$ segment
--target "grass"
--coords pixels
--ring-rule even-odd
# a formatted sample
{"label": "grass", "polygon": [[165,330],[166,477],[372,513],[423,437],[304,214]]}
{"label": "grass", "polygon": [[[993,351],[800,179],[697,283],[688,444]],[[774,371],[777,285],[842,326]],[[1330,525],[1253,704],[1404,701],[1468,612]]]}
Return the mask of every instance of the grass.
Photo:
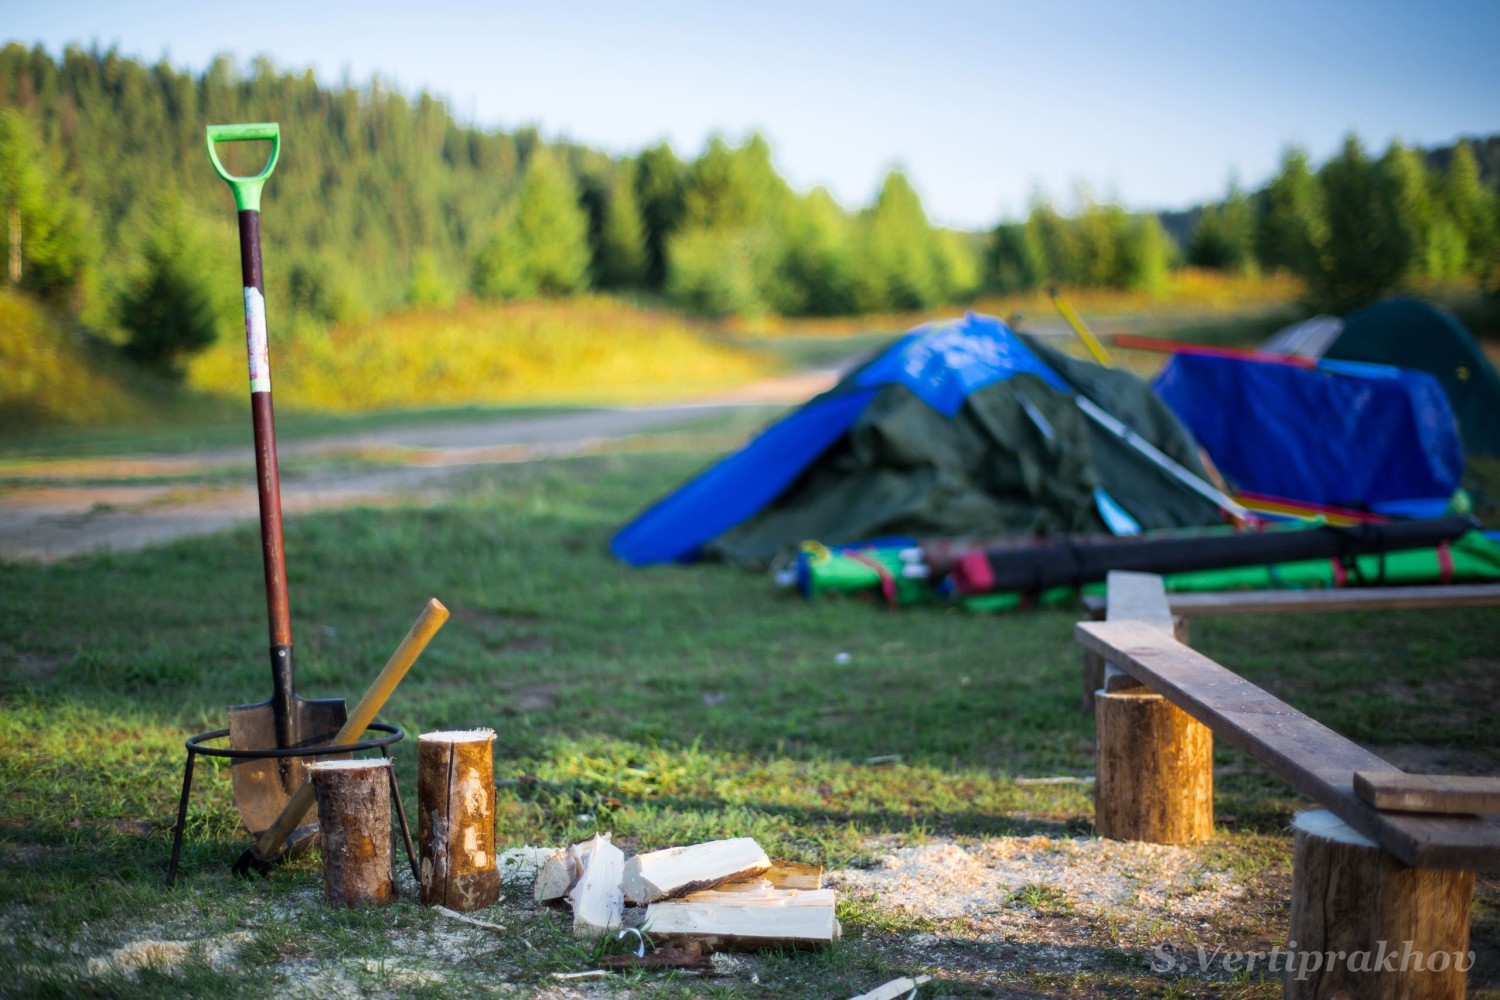
{"label": "grass", "polygon": [[[1076,711],[1079,658],[1070,609],[982,617],[940,607],[891,613],[855,600],[810,604],[720,565],[629,570],[607,556],[607,538],[631,514],[707,462],[713,424],[666,447],[473,471],[437,506],[347,510],[290,519],[287,546],[300,687],[307,695],[358,697],[428,596],[438,595],[455,613],[383,713],[410,733],[482,725],[495,727],[501,845],[558,844],[607,829],[632,850],[752,834],[775,856],[839,867],[869,865],[893,845],[1017,835],[1088,836],[1091,812],[1087,786],[1018,784],[1016,777],[1092,772],[1092,722]],[[386,995],[466,996],[512,983],[523,994],[555,987],[551,973],[589,968],[592,952],[572,941],[560,916],[507,902],[496,911],[506,935],[459,929],[409,900],[374,912],[332,912],[319,904],[317,856],[302,857],[255,885],[231,880],[226,868],[244,844],[224,767],[199,767],[178,891],[161,890],[186,735],[224,725],[224,706],[266,698],[264,603],[254,528],[135,553],[0,569],[0,977],[16,995],[321,995],[343,989]],[[614,985],[636,996],[847,996],[917,970],[935,975],[934,994],[993,995],[1006,988],[1051,996],[1276,996],[1275,982],[1151,971],[1145,959],[1164,936],[1191,949],[1189,933],[1120,908],[1100,914],[1041,882],[994,901],[998,916],[1035,925],[1009,944],[972,920],[936,920],[851,894],[840,902],[846,940],[824,951],[753,954],[723,979],[629,976]],[[1480,772],[1500,771],[1500,740],[1492,726],[1500,613],[1491,609],[1403,615],[1195,621],[1193,644],[1353,738]],[[1245,901],[1195,934],[1245,949],[1270,945],[1284,920],[1293,793],[1243,757],[1219,750],[1219,839],[1193,852],[1194,863],[1228,871],[1248,889]],[[239,948],[156,965],[135,977],[86,964],[140,938],[225,940]],[[1482,879],[1474,924],[1475,988],[1500,988],[1500,884]],[[408,804],[415,795],[414,758],[407,743],[395,755]]]}

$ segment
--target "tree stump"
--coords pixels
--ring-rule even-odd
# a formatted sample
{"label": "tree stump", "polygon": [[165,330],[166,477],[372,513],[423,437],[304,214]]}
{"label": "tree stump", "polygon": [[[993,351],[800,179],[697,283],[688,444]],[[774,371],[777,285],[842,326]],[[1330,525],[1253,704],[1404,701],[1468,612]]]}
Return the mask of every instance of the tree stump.
{"label": "tree stump", "polygon": [[1213,837],[1212,732],[1161,696],[1143,687],[1116,692],[1096,692],[1096,736],[1095,826],[1100,837],[1178,845],[1205,842]]}
{"label": "tree stump", "polygon": [[500,893],[500,878],[495,847],[495,815],[496,801],[492,744],[495,731],[487,729],[427,733],[419,736],[418,781],[420,893],[422,905],[439,905],[462,912],[497,903]]}
{"label": "tree stump", "polygon": [[330,906],[358,908],[386,905],[398,897],[393,875],[391,828],[390,761],[384,758],[367,760],[337,760],[309,764],[307,768],[316,796],[321,845],[325,900]]}
{"label": "tree stump", "polygon": [[1292,901],[1284,995],[1293,1000],[1323,1000],[1343,996],[1365,1000],[1458,1000],[1466,995],[1467,972],[1474,960],[1468,948],[1470,913],[1475,883],[1475,873],[1411,868],[1377,846],[1326,810],[1313,810],[1296,816]]}

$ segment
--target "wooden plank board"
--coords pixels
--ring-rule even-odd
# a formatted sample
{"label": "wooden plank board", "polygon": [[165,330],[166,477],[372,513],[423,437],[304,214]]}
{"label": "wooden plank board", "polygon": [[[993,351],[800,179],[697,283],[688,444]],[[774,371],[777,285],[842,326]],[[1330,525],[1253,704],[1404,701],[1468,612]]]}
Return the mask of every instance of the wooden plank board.
{"label": "wooden plank board", "polygon": [[1382,813],[1355,795],[1351,782],[1355,771],[1394,772],[1398,769],[1210,659],[1179,643],[1160,630],[1137,622],[1082,622],[1074,632],[1082,644],[1120,667],[1287,780],[1301,793],[1318,802],[1407,864],[1426,868],[1489,871],[1500,870],[1500,823],[1480,819]]}
{"label": "wooden plank board", "polygon": [[[1500,606],[1500,583],[1455,585],[1355,588],[1350,589],[1175,593],[1168,595],[1169,607],[1174,614],[1186,616],[1317,613],[1371,610],[1415,610],[1445,608]],[[1104,620],[1109,601],[1102,595],[1086,595],[1083,599],[1084,606],[1094,620]]]}
{"label": "wooden plank board", "polygon": [[[1108,606],[1105,618],[1110,621],[1139,621],[1171,633],[1173,619],[1168,604],[1164,583],[1159,575],[1128,571],[1110,571],[1107,575]],[[1106,659],[1100,686],[1103,691],[1111,693],[1139,687],[1140,682]]]}
{"label": "wooden plank board", "polygon": [[1469,776],[1366,772],[1357,770],[1353,777],[1353,788],[1360,798],[1379,809],[1421,813],[1494,815],[1500,813],[1500,776]]}
{"label": "wooden plank board", "polygon": [[1107,604],[1106,621],[1142,621],[1169,632],[1172,628],[1172,613],[1162,577],[1156,574],[1126,571],[1110,571],[1107,575]]}

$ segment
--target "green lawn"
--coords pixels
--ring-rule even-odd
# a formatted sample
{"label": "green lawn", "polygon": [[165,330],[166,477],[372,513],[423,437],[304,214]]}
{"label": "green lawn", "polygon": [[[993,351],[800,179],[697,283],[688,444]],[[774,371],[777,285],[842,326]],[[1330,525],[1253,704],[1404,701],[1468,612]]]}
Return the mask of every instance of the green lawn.
{"label": "green lawn", "polygon": [[[753,834],[773,856],[839,868],[868,866],[893,847],[1039,835],[1064,848],[1091,836],[1088,785],[1020,783],[1015,779],[1092,773],[1092,720],[1078,713],[1079,652],[1072,639],[1074,609],[980,617],[944,607],[892,612],[856,600],[809,604],[756,576],[719,566],[626,569],[607,554],[608,537],[628,516],[712,459],[680,434],[677,448],[478,469],[441,506],[328,512],[288,521],[287,550],[302,692],[357,699],[430,595],[454,613],[382,714],[411,733],[481,725],[495,728],[500,845],[559,844],[607,829],[629,850]],[[232,880],[227,867],[244,845],[225,770],[200,767],[178,889],[162,890],[186,735],[225,725],[225,705],[266,699],[265,612],[254,528],[226,535],[54,566],[0,565],[0,993],[35,996],[317,996],[347,987],[376,995],[470,996],[512,984],[510,996],[564,988],[552,973],[589,969],[590,950],[570,942],[564,915],[530,909],[520,892],[484,916],[511,928],[505,935],[459,929],[406,899],[385,911],[346,913],[321,907],[316,855],[298,859],[257,884]],[[936,977],[923,996],[1280,996],[1276,979],[1151,971],[1151,948],[1167,939],[1189,948],[1196,933],[1236,948],[1268,947],[1284,929],[1293,793],[1243,757],[1221,748],[1217,806],[1222,836],[1183,857],[1190,870],[1225,872],[1245,889],[1242,900],[1205,924],[1145,923],[1123,908],[1102,918],[1053,886],[1033,886],[994,901],[995,917],[1026,929],[1001,940],[979,923],[900,911],[871,895],[843,894],[844,940],[830,949],[745,956],[739,969],[714,980],[652,974],[618,981],[637,996],[847,996],[922,970]],[[1194,645],[1355,739],[1445,768],[1500,773],[1500,610],[1195,621]],[[184,963],[150,966],[135,977],[88,963],[134,941],[207,938],[235,945],[228,958],[204,945]],[[1500,988],[1500,883],[1482,879],[1474,920],[1475,987]],[[397,769],[409,807],[415,798],[414,747],[397,745]]]}

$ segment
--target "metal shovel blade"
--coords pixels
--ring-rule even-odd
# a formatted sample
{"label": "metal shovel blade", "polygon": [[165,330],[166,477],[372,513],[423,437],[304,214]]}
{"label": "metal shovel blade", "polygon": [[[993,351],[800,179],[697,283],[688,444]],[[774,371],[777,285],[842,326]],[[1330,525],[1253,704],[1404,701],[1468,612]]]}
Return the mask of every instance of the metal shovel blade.
{"label": "metal shovel blade", "polygon": [[[305,779],[305,757],[234,759],[231,768],[233,799],[248,830],[257,835],[271,826]],[[344,699],[305,699],[298,697],[293,700],[292,732],[298,735],[291,745],[299,747],[314,747],[331,743],[348,718]],[[271,701],[229,707],[230,746],[238,750],[276,749],[278,745],[275,711]],[[323,756],[319,760],[347,758],[348,754]],[[299,816],[299,826],[310,820]]]}

